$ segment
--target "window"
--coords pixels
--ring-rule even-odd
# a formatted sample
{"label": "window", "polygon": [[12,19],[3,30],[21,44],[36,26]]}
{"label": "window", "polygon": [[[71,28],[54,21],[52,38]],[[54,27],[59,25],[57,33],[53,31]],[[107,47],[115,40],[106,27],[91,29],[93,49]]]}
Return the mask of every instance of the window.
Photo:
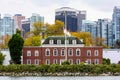
{"label": "window", "polygon": [[34,64],[39,65],[39,59],[35,59],[34,62]]}
{"label": "window", "polygon": [[69,44],[69,40],[65,40],[65,43],[68,44]]}
{"label": "window", "polygon": [[53,56],[58,56],[58,50],[57,49],[53,49]]}
{"label": "window", "polygon": [[46,49],[46,56],[50,56],[50,49]]}
{"label": "window", "polygon": [[53,40],[49,40],[49,44],[53,44]]}
{"label": "window", "polygon": [[54,59],[53,62],[53,64],[57,64],[57,59]]}
{"label": "window", "polygon": [[76,56],[80,56],[81,52],[80,53],[80,49],[76,49]]}
{"label": "window", "polygon": [[27,64],[31,64],[31,59],[27,59]]}
{"label": "window", "polygon": [[69,59],[70,64],[73,64],[73,60],[71,59]]}
{"label": "window", "polygon": [[98,50],[95,50],[94,53],[95,56],[98,56],[99,54]]}
{"label": "window", "polygon": [[76,63],[77,65],[80,64],[80,59],[76,59]]}
{"label": "window", "polygon": [[87,59],[86,64],[91,64],[91,59]]}
{"label": "window", "polygon": [[68,51],[68,55],[71,56],[73,56],[73,49],[69,49]]}
{"label": "window", "polygon": [[57,44],[61,44],[61,40],[57,40]]}
{"label": "window", "polygon": [[31,51],[27,51],[27,56],[31,56]]}
{"label": "window", "polygon": [[95,59],[94,62],[94,64],[99,64],[99,59]]}
{"label": "window", "polygon": [[65,49],[61,49],[61,56],[65,56]]}
{"label": "window", "polygon": [[39,56],[39,51],[36,50],[35,52],[35,56]]}
{"label": "window", "polygon": [[87,50],[87,56],[91,56],[91,50]]}
{"label": "window", "polygon": [[46,65],[50,65],[50,60],[48,59],[46,59]]}
{"label": "window", "polygon": [[76,40],[73,40],[72,43],[73,44],[75,45],[76,44]]}

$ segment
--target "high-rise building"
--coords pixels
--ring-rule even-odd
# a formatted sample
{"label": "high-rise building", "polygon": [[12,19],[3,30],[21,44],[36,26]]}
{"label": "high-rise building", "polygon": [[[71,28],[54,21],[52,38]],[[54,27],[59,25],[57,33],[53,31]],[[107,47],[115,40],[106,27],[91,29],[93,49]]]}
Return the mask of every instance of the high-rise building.
{"label": "high-rise building", "polygon": [[23,14],[16,14],[12,17],[14,18],[16,28],[20,30],[22,29],[21,26],[21,20],[24,20],[25,18],[26,17],[21,15]]}
{"label": "high-rise building", "polygon": [[33,30],[33,26],[35,22],[42,22],[44,25],[44,17],[39,15],[40,14],[33,13],[30,19],[31,23],[30,21],[30,30],[31,32]]}
{"label": "high-rise building", "polygon": [[83,21],[86,17],[86,11],[79,11],[75,9],[68,7],[61,7],[63,8],[56,9],[55,12],[55,20],[60,20],[64,22],[66,26],[67,30],[74,32],[76,31],[80,31],[82,26],[82,19]]}
{"label": "high-rise building", "polygon": [[3,36],[7,34],[11,36],[16,33],[16,28],[14,24],[14,20],[11,15],[7,14],[6,13],[4,17],[0,19],[0,36]]}
{"label": "high-rise building", "polygon": [[114,44],[116,40],[119,39],[120,39],[120,6],[115,6],[113,10],[112,22],[113,24],[113,32],[114,36],[113,34],[114,42]]}
{"label": "high-rise building", "polygon": [[95,39],[97,35],[97,27],[96,22],[87,20],[83,20],[82,22],[82,26],[81,31],[86,32],[92,33],[91,34],[94,39]]}

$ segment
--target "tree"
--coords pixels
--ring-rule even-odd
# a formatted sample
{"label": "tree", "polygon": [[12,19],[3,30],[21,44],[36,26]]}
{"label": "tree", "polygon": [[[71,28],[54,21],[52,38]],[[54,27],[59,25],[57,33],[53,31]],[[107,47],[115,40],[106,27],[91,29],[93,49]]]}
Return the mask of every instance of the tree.
{"label": "tree", "polygon": [[32,36],[26,39],[25,38],[25,42],[24,45],[27,46],[40,46],[41,44],[41,36]]}
{"label": "tree", "polygon": [[20,64],[21,63],[20,59],[21,61],[22,50],[24,42],[23,38],[18,34],[14,34],[10,40],[8,44],[9,50],[10,50],[10,54],[12,61],[16,64]]}
{"label": "tree", "polygon": [[107,58],[103,58],[103,63],[101,64],[105,64],[109,65],[111,63],[109,58],[105,59]]}
{"label": "tree", "polygon": [[63,35],[63,32],[64,22],[57,20],[56,19],[55,24],[49,25],[47,23],[48,28],[47,26],[46,32],[47,36],[58,35]]}
{"label": "tree", "polygon": [[2,65],[6,55],[2,55],[4,54],[0,51],[0,65]]}

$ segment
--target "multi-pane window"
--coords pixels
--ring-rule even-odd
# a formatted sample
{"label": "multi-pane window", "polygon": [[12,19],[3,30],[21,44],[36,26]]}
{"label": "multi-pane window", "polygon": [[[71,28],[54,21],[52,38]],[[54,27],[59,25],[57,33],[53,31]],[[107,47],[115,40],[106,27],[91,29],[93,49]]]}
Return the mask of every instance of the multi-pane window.
{"label": "multi-pane window", "polygon": [[73,49],[69,49],[68,51],[68,55],[71,56],[73,56]]}
{"label": "multi-pane window", "polygon": [[80,49],[76,49],[76,56],[80,56],[81,54]]}
{"label": "multi-pane window", "polygon": [[89,64],[91,64],[91,59],[87,59],[86,63]]}
{"label": "multi-pane window", "polygon": [[77,65],[80,64],[80,59],[76,59],[76,63]]}
{"label": "multi-pane window", "polygon": [[87,56],[91,56],[91,50],[87,50]]}
{"label": "multi-pane window", "polygon": [[95,50],[94,53],[95,56],[99,56],[99,54],[98,50]]}
{"label": "multi-pane window", "polygon": [[48,59],[46,59],[46,65],[50,65],[50,60]]}
{"label": "multi-pane window", "polygon": [[61,44],[61,40],[57,40],[57,44]]}
{"label": "multi-pane window", "polygon": [[69,59],[70,64],[73,64],[73,59]]}
{"label": "multi-pane window", "polygon": [[27,56],[31,56],[31,51],[29,51],[31,50],[27,51]]}
{"label": "multi-pane window", "polygon": [[94,62],[94,64],[99,64],[99,59],[95,59]]}
{"label": "multi-pane window", "polygon": [[76,45],[74,44],[76,44],[76,40],[72,40],[72,44]]}
{"label": "multi-pane window", "polygon": [[37,50],[35,50],[35,56],[39,56],[39,51]]}
{"label": "multi-pane window", "polygon": [[31,64],[31,59],[27,59],[27,64]]}
{"label": "multi-pane window", "polygon": [[65,48],[61,49],[61,56],[65,56],[65,49],[63,49]]}
{"label": "multi-pane window", "polygon": [[45,52],[46,56],[50,56],[50,49],[47,48]]}
{"label": "multi-pane window", "polygon": [[53,62],[53,64],[57,64],[57,59],[54,59]]}
{"label": "multi-pane window", "polygon": [[53,40],[49,40],[49,44],[53,44]]}
{"label": "multi-pane window", "polygon": [[53,49],[53,56],[58,56],[58,51],[55,47],[55,49]]}
{"label": "multi-pane window", "polygon": [[39,59],[35,59],[34,62],[34,64],[39,65]]}

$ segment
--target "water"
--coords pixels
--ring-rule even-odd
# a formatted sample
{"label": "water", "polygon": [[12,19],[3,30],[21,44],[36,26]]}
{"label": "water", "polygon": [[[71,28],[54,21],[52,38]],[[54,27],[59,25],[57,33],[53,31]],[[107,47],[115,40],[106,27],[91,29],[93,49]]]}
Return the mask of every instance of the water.
{"label": "water", "polygon": [[4,76],[0,76],[0,80],[120,80],[120,76],[86,76],[78,77],[70,76],[60,77],[62,76],[58,77],[14,77]]}

